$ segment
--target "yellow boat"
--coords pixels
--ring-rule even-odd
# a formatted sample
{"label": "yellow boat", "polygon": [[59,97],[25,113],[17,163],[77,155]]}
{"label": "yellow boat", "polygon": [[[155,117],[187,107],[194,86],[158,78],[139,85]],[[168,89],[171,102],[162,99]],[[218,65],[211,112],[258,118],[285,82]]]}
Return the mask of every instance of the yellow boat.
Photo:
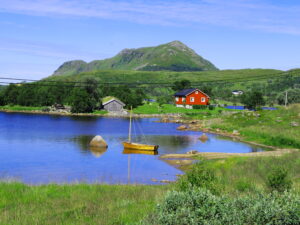
{"label": "yellow boat", "polygon": [[125,148],[123,152],[123,154],[138,154],[153,155],[157,155],[158,153],[158,151],[141,150],[133,149],[127,149]]}
{"label": "yellow boat", "polygon": [[151,145],[143,144],[128,142],[123,142],[124,149],[134,149],[138,150],[153,151],[157,151],[159,146],[157,145]]}
{"label": "yellow boat", "polygon": [[152,151],[157,151],[159,147],[158,145],[152,145],[136,143],[131,142],[131,134],[132,112],[132,107],[131,109],[130,116],[129,133],[128,142],[123,142],[124,149],[133,149],[137,150]]}

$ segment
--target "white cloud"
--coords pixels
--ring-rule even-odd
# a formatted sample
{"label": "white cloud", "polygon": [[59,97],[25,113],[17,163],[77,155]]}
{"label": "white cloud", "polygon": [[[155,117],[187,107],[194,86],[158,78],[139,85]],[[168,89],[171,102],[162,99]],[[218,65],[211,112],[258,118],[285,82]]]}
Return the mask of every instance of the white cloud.
{"label": "white cloud", "polygon": [[300,4],[296,5],[282,5],[280,6],[269,3],[265,0],[232,0],[228,1],[222,0],[192,0],[188,1],[162,0],[148,0],[144,1],[140,0],[133,0],[129,1],[121,0],[28,0],[0,0],[0,11],[5,12],[43,16],[93,17],[98,18],[129,21],[144,24],[157,24],[166,26],[173,25],[181,26],[185,25],[200,26],[204,24],[219,26],[231,27],[241,29],[258,30],[267,32],[271,32],[291,34],[300,34]]}

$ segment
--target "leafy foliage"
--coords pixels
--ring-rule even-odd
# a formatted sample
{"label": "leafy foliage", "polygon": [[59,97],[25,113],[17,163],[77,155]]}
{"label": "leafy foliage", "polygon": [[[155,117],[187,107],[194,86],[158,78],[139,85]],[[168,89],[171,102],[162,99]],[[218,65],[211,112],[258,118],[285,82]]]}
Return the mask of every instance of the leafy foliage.
{"label": "leafy foliage", "polygon": [[175,81],[173,85],[175,85],[171,88],[175,91],[179,91],[185,89],[191,88],[191,82],[188,80],[182,80],[180,81]]}
{"label": "leafy foliage", "polygon": [[173,191],[168,193],[164,200],[157,208],[154,214],[144,223],[149,224],[162,224],[166,225],[179,224],[183,225],[202,224],[234,224],[238,225],[249,224],[278,224],[282,225],[287,224],[291,225],[300,223],[300,200],[299,195],[295,193],[285,192],[282,194],[277,193],[267,194],[257,194],[253,196],[231,197],[225,196],[216,196],[206,189],[192,189],[184,192]]}
{"label": "leafy foliage", "polygon": [[180,190],[185,191],[195,188],[205,188],[210,190],[214,193],[218,193],[219,191],[218,183],[217,178],[214,171],[212,169],[206,168],[200,164],[194,166],[191,170],[186,173],[186,175],[181,178],[178,183],[178,186]]}
{"label": "leafy foliage", "polygon": [[290,190],[292,186],[292,182],[290,178],[288,176],[288,170],[282,167],[278,167],[274,169],[273,169],[269,175],[268,174],[267,185],[271,190],[275,190],[279,192],[284,192],[282,191]]}
{"label": "leafy foliage", "polygon": [[258,91],[254,91],[252,92],[243,94],[241,101],[247,108],[251,109],[255,109],[260,106],[263,106],[265,103],[262,93]]}
{"label": "leafy foliage", "polygon": [[72,107],[71,110],[72,113],[92,113],[95,108],[97,103],[94,98],[91,97],[85,89],[77,88],[75,88],[72,92],[70,100],[71,106]]}

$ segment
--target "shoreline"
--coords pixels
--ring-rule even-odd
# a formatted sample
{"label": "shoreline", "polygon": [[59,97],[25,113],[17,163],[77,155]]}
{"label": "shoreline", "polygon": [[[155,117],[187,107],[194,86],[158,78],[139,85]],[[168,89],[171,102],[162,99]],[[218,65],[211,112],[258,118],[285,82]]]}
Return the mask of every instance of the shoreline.
{"label": "shoreline", "polygon": [[[47,115],[66,116],[71,116],[88,117],[92,116],[97,117],[102,117],[121,118],[130,118],[130,114],[108,114],[110,113],[104,114],[84,113],[75,113],[55,112],[45,112],[37,110],[14,110],[0,109],[0,112],[9,113],[21,113],[28,114]],[[132,114],[132,118],[181,118],[181,114],[178,114],[171,113],[167,114]]]}

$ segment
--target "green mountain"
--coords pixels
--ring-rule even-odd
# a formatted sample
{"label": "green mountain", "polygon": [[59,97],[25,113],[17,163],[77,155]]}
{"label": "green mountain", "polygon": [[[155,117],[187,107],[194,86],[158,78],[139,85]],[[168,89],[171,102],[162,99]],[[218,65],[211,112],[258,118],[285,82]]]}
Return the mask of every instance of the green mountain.
{"label": "green mountain", "polygon": [[77,74],[83,72],[102,70],[124,70],[147,71],[160,71],[164,70],[169,71],[213,71],[218,70],[213,64],[199,55],[180,41],[174,41],[172,42],[154,47],[147,47],[135,49],[125,49],[115,56],[111,58],[102,60],[97,60],[87,63],[81,60],[77,60],[66,62],[55,71],[53,75],[66,75]]}

